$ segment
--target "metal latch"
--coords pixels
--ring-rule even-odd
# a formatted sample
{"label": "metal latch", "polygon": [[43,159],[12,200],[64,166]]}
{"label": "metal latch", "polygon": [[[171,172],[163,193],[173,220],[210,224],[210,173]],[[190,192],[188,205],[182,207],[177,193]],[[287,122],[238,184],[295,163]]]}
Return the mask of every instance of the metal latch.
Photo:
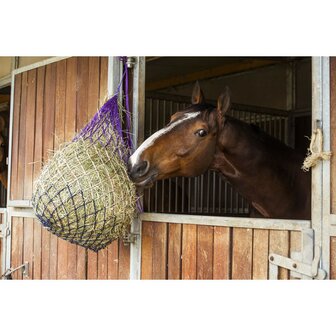
{"label": "metal latch", "polygon": [[0,277],[3,278],[6,280],[12,280],[12,274],[17,271],[21,269],[23,270],[23,273],[22,273],[24,277],[28,277],[29,268],[29,264],[30,263],[26,262],[25,263],[13,269],[11,268],[7,269],[5,273]]}
{"label": "metal latch", "polygon": [[321,255],[321,249],[319,246],[315,246],[314,254],[314,258],[311,265],[303,262],[279,255],[273,253],[269,255],[270,267],[277,268],[272,270],[272,272],[277,279],[278,267],[282,267],[289,270],[309,277],[315,279],[322,280],[326,278],[327,274],[325,270],[319,268],[319,264]]}
{"label": "metal latch", "polygon": [[133,57],[127,57],[127,61],[126,62],[127,68],[133,68],[133,67],[135,63],[135,58]]}
{"label": "metal latch", "polygon": [[135,244],[137,241],[139,234],[135,233],[130,233],[126,234],[123,238],[123,243],[125,246],[129,246],[131,244]]}

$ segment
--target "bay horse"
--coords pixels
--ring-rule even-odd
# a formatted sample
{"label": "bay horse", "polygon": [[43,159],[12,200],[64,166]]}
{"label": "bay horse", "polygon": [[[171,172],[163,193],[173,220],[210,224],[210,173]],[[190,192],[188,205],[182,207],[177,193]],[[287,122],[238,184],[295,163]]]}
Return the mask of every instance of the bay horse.
{"label": "bay horse", "polygon": [[235,189],[243,196],[262,217],[284,219],[310,219],[310,174],[301,170],[304,157],[280,141],[270,136],[257,127],[246,123],[228,115],[231,105],[230,93],[228,88],[219,96],[216,107],[206,103],[200,86],[196,82],[192,96],[192,104],[184,110],[175,113],[168,124],[145,140],[130,157],[128,167],[130,177],[137,187],[144,188],[149,187],[157,180],[179,176],[192,177],[200,175],[209,169],[217,171],[230,182]]}

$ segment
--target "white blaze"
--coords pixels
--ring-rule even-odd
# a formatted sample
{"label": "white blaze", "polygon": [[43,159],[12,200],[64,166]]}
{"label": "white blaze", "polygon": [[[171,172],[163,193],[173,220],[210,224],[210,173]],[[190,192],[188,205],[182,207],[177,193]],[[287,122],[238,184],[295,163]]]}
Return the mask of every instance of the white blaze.
{"label": "white blaze", "polygon": [[177,126],[184,122],[193,118],[197,117],[201,112],[193,112],[189,113],[186,113],[184,117],[159,130],[152,135],[143,142],[140,147],[137,148],[137,149],[130,158],[130,162],[131,166],[133,166],[137,163],[139,159],[141,154],[155,143],[155,141],[163,135],[168,133],[174,129]]}

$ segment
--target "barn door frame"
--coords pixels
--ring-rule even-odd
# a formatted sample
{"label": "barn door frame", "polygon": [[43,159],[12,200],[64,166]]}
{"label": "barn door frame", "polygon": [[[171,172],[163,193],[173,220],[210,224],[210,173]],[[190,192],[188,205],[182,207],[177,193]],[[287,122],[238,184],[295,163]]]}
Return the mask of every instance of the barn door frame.
{"label": "barn door frame", "polygon": [[11,182],[12,160],[13,131],[14,111],[15,82],[15,75],[34,69],[56,62],[69,58],[70,56],[64,57],[54,57],[26,66],[11,70],[11,88],[10,107],[9,130],[8,165],[8,178],[7,199],[6,218],[4,230],[5,234],[3,240],[4,247],[3,248],[4,253],[3,257],[4,261],[3,263],[4,271],[10,269],[11,265],[11,249],[12,227],[12,217],[21,217],[36,218],[33,212],[30,200],[11,200]]}

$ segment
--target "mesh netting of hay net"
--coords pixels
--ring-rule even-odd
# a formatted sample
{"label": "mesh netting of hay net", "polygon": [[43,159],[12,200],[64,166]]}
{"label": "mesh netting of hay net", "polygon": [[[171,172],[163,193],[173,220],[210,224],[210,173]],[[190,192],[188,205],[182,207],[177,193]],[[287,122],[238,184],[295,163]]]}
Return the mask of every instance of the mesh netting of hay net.
{"label": "mesh netting of hay net", "polygon": [[123,237],[128,232],[136,211],[136,190],[127,173],[126,164],[129,153],[129,141],[123,139],[119,113],[121,108],[119,107],[116,94],[105,103],[85,128],[76,136],[72,142],[62,145],[43,167],[40,175],[35,182],[32,202],[35,213],[41,222],[49,231],[66,240],[92,250],[97,251],[105,247],[114,240]]}

